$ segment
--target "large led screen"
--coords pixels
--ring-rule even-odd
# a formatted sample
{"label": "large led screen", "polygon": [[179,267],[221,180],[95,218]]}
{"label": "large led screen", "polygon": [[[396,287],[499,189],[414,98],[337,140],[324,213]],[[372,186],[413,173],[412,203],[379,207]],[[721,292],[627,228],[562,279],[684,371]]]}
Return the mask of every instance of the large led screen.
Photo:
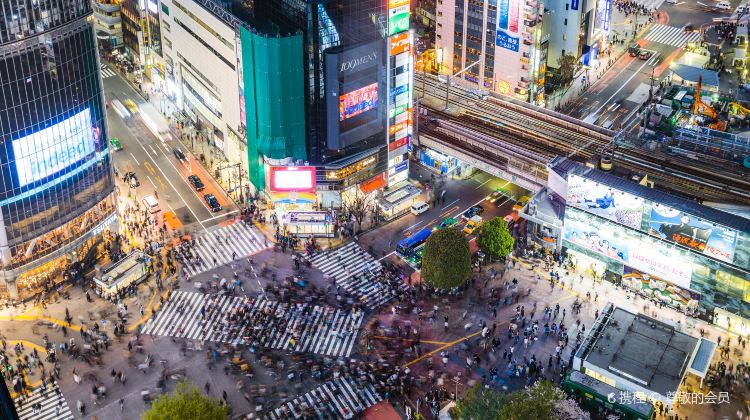
{"label": "large led screen", "polygon": [[340,96],[339,101],[339,120],[342,121],[351,117],[376,108],[378,100],[378,82],[369,85]]}
{"label": "large led screen", "polygon": [[703,220],[667,206],[654,203],[652,207],[649,224],[649,234],[660,237],[662,239],[685,246],[709,256],[729,263],[733,262],[737,238],[737,231]]}
{"label": "large led screen", "polygon": [[273,192],[299,192],[314,193],[316,190],[316,171],[315,167],[301,166],[285,166],[281,167],[270,167],[270,190]]}
{"label": "large led screen", "polygon": [[594,214],[611,220],[637,230],[641,230],[642,219],[644,204],[644,199],[618,190],[579,176],[570,175],[568,179],[567,196],[566,203]]}
{"label": "large led screen", "polygon": [[49,127],[26,136],[13,140],[12,143],[19,188],[52,175],[80,161],[95,151],[95,140],[90,111],[88,108],[76,114]]}
{"label": "large led screen", "polygon": [[670,281],[683,288],[689,288],[692,276],[692,265],[689,260],[682,255],[679,249],[671,247],[658,240],[638,231],[631,230],[573,208],[566,209],[563,235],[564,239],[569,242],[611,258],[647,273],[655,275]]}

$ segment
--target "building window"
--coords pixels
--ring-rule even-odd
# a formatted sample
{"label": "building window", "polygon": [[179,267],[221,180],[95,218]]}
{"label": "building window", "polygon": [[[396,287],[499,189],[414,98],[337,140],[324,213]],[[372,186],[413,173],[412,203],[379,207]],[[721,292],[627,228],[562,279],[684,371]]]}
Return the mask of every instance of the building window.
{"label": "building window", "polygon": [[569,9],[569,4],[567,3],[566,2],[566,6],[565,10],[568,11]]}
{"label": "building window", "polygon": [[568,23],[568,19],[566,17],[564,20],[564,24],[566,27]]}

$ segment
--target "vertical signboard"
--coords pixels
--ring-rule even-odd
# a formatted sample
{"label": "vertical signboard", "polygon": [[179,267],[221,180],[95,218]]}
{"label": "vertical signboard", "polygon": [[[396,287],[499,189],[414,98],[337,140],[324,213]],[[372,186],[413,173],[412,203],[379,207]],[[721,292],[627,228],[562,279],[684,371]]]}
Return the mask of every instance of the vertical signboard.
{"label": "vertical signboard", "polygon": [[519,52],[520,39],[517,35],[519,30],[519,0],[498,0],[498,25],[496,33],[496,46],[516,52]]}
{"label": "vertical signboard", "polygon": [[387,86],[387,128],[386,132],[388,149],[388,184],[392,185],[408,178],[408,158],[407,153],[410,148],[412,132],[412,85],[413,73],[412,36],[410,32],[410,23],[409,0],[389,0],[388,23],[388,47],[387,70],[388,81]]}

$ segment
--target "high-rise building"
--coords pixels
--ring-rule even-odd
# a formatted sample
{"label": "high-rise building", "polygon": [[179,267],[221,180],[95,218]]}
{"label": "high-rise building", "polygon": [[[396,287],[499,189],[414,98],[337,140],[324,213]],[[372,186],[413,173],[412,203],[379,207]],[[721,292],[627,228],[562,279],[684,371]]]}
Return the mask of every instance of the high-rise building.
{"label": "high-rise building", "polygon": [[121,5],[122,31],[125,51],[147,78],[154,79],[157,84],[161,83],[164,76],[164,67],[162,57],[162,38],[160,24],[160,10],[162,6],[158,0],[122,0]]}
{"label": "high-rise building", "polygon": [[[318,1],[162,0],[160,6],[160,24],[167,85],[174,88],[179,106],[192,121],[209,130],[211,143],[223,152],[228,161],[237,160],[246,168],[254,190],[265,194],[280,207],[300,209],[339,207],[348,200],[373,192],[406,176],[408,138],[389,154],[389,138],[399,135],[410,136],[411,94],[408,86],[411,80],[410,35],[408,1],[394,9],[381,0],[348,1],[342,0]],[[392,34],[406,39],[397,64],[389,54]],[[301,166],[293,186],[285,171],[274,168]],[[389,179],[388,167],[404,174]],[[392,77],[397,77],[390,86],[387,74],[390,68]],[[244,152],[246,161],[237,157]],[[399,27],[389,31],[391,23]]]}
{"label": "high-rise building", "polygon": [[79,269],[82,264],[96,259],[103,232],[116,226],[114,180],[107,141],[107,129],[96,41],[92,19],[92,3],[88,0],[5,0],[0,3],[0,164],[0,296],[25,298],[63,278],[69,269]]}
{"label": "high-rise building", "polygon": [[437,0],[437,25],[435,45],[441,74],[452,75],[462,72],[460,76],[465,82],[478,88],[512,96],[518,99],[536,104],[544,104],[544,75],[546,71],[546,59],[547,40],[542,39],[542,24],[544,9],[544,0]]}
{"label": "high-rise building", "polygon": [[605,50],[610,24],[610,17],[612,6],[612,0],[581,1],[577,0],[546,0],[547,12],[544,17],[545,23],[545,32],[549,38],[548,57],[548,68],[558,70],[561,57],[565,55],[572,55],[577,60],[581,60],[584,65],[592,65],[598,60],[599,52]]}
{"label": "high-rise building", "polygon": [[123,41],[120,0],[93,0],[94,14],[94,18],[95,28],[99,42],[103,49],[108,50],[118,49],[123,45]]}

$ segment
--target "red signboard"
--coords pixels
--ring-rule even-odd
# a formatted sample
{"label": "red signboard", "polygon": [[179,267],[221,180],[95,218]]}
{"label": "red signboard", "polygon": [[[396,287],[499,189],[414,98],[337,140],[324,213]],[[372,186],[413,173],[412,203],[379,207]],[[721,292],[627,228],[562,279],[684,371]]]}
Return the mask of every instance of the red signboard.
{"label": "red signboard", "polygon": [[389,151],[393,151],[399,148],[408,144],[408,136],[406,136],[398,140],[394,141],[389,144]]}
{"label": "red signboard", "polygon": [[269,167],[270,187],[271,192],[301,192],[314,193],[316,190],[316,172],[315,167],[305,166],[279,166],[279,167]]}

